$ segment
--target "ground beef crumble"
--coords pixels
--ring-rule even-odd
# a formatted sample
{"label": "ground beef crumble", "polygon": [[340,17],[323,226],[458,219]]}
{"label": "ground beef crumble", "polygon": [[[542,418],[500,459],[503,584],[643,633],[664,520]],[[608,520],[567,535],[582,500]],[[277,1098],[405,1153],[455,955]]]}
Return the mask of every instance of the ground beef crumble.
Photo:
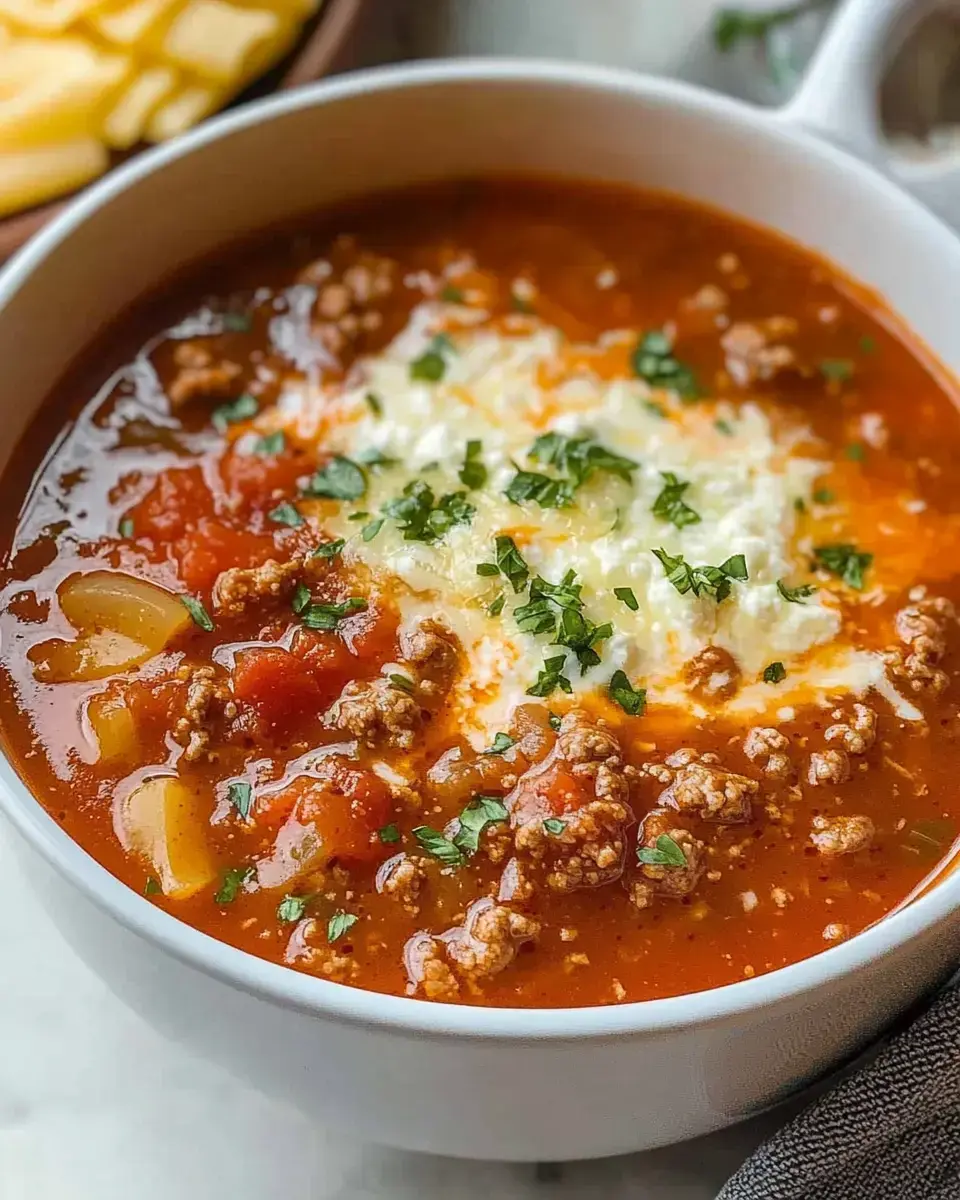
{"label": "ground beef crumble", "polygon": [[645,773],[668,785],[658,798],[659,806],[673,809],[681,813],[695,814],[705,820],[732,823],[749,821],[752,813],[752,802],[759,794],[759,784],[749,777],[723,769],[716,754],[700,754],[691,748],[682,748],[667,757],[663,764],[647,764],[644,768]]}
{"label": "ground beef crumble", "polygon": [[174,360],[179,369],[166,391],[172,407],[179,408],[195,399],[223,398],[232,394],[237,388],[237,381],[242,372],[240,365],[228,360],[216,361],[210,351],[197,342],[187,341],[178,345],[174,352]]}
{"label": "ground beef crumble", "polygon": [[950,681],[939,665],[947,650],[946,634],[949,627],[957,621],[956,609],[950,601],[942,597],[929,597],[905,607],[895,615],[895,630],[905,649],[898,648],[890,652],[888,659],[893,674],[914,692],[939,695]]}
{"label": "ground beef crumble", "polygon": [[810,840],[822,856],[830,858],[867,849],[871,845],[875,832],[874,824],[868,817],[860,815],[839,816],[818,816],[813,818]]}
{"label": "ground beef crumble", "polygon": [[352,736],[370,746],[382,744],[407,751],[413,747],[422,722],[421,706],[415,697],[386,677],[381,676],[371,681],[353,681],[347,684],[327,715],[327,724]]}

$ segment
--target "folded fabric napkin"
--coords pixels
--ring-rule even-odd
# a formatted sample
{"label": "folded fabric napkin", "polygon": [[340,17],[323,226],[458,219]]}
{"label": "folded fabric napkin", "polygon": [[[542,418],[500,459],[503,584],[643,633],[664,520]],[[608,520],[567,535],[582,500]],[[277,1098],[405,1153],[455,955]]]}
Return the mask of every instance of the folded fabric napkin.
{"label": "folded fabric napkin", "polygon": [[957,1200],[960,1196],[960,987],[955,980],[906,1031],[897,1035],[864,1068],[849,1076],[766,1142],[723,1188],[717,1200]]}

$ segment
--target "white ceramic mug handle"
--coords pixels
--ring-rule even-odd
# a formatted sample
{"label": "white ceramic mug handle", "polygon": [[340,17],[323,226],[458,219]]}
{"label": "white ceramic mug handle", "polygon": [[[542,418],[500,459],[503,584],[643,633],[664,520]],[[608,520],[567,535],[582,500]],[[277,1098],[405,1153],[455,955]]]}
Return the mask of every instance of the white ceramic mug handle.
{"label": "white ceramic mug handle", "polygon": [[893,51],[926,16],[942,6],[942,0],[846,0],[834,15],[798,91],[779,114],[785,122],[798,124],[840,145],[885,171],[951,224],[960,227],[960,156],[948,154],[917,162],[892,162],[880,127],[878,93],[883,71]]}

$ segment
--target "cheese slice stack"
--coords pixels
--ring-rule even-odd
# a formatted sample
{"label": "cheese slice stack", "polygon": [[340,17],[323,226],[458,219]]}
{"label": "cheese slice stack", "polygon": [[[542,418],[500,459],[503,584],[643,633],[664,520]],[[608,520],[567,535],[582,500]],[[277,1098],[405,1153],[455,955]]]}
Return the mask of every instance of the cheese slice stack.
{"label": "cheese slice stack", "polygon": [[83,186],[110,166],[112,151],[171,138],[212,113],[290,49],[304,21],[319,7],[319,0],[0,0],[0,217]]}

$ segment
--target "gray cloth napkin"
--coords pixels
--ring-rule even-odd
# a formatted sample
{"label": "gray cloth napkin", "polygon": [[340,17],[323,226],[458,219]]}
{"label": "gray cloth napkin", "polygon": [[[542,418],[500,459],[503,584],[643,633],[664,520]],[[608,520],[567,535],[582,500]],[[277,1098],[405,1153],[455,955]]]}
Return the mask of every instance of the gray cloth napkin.
{"label": "gray cloth napkin", "polygon": [[723,1188],[717,1200],[958,1200],[960,1196],[960,986],[954,981],[906,1031],[896,1035],[869,1064],[844,1080],[766,1142]]}

